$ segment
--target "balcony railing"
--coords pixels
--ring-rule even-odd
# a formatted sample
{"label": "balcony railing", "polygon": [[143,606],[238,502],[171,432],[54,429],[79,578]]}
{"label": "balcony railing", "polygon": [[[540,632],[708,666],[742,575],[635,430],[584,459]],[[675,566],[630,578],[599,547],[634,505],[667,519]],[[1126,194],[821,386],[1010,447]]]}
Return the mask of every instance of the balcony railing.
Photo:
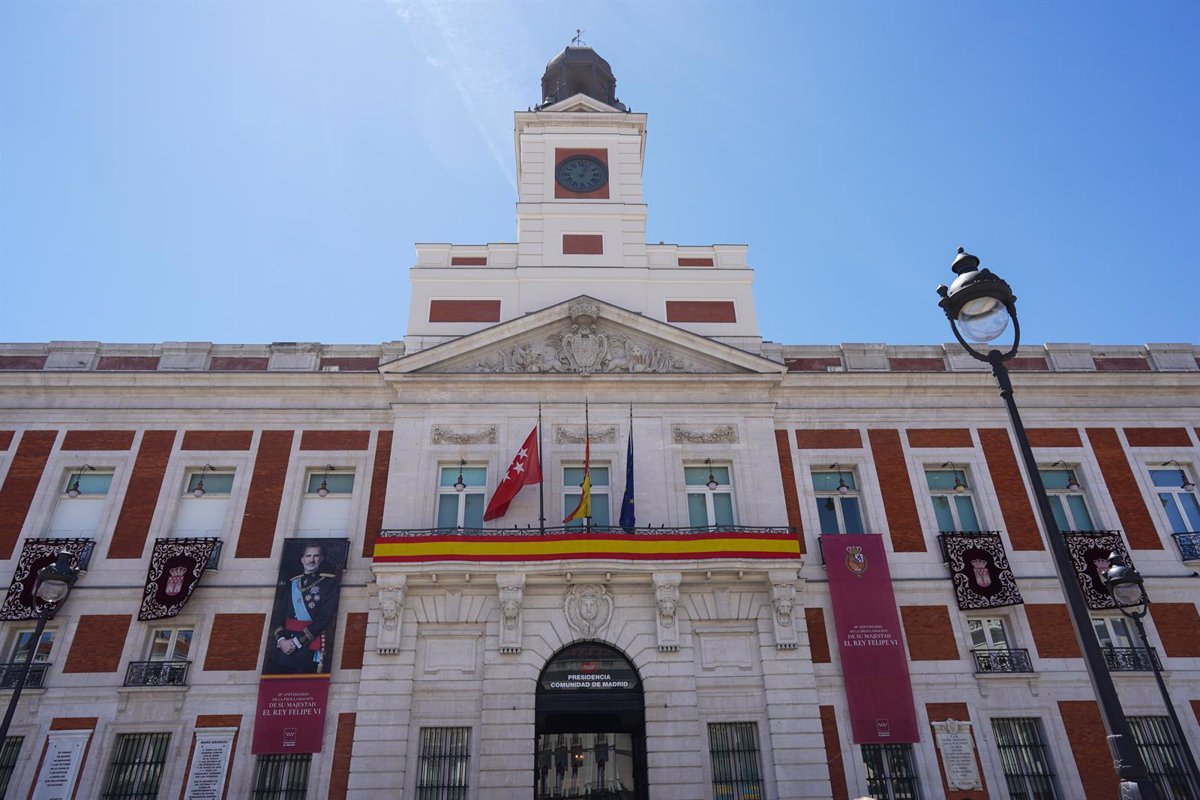
{"label": "balcony railing", "polygon": [[1161,663],[1154,648],[1129,648],[1101,647],[1109,672],[1136,671],[1151,671],[1156,668],[1161,669]]}
{"label": "balcony railing", "polygon": [[1017,673],[1032,673],[1033,669],[1028,650],[1023,648],[1017,649],[1004,649],[972,650],[975,663],[975,673],[980,674]]}
{"label": "balcony railing", "polygon": [[191,661],[176,661],[151,661],[131,662],[128,666],[124,684],[126,687],[145,686],[186,686],[188,671]]}
{"label": "balcony railing", "polygon": [[[0,663],[0,689],[7,690],[14,689],[20,681],[26,664],[22,661],[18,662]],[[43,688],[45,676],[50,666],[49,662],[37,662],[30,664],[24,683],[24,688]]]}
{"label": "balcony railing", "polygon": [[1182,559],[1185,564],[1193,565],[1200,562],[1200,533],[1195,532],[1173,533],[1176,544],[1180,551]]}

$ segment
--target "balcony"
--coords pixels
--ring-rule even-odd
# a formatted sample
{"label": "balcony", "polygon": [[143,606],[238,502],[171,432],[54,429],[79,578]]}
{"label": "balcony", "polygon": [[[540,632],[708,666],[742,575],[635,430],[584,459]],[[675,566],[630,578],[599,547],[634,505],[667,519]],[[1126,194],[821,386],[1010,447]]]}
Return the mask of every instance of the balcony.
{"label": "balcony", "polygon": [[1121,672],[1150,671],[1156,668],[1161,670],[1161,663],[1154,648],[1132,648],[1102,647],[1101,649],[1106,663],[1110,672]]}
{"label": "balcony", "polygon": [[555,526],[539,530],[535,528],[474,529],[458,528],[380,530],[374,552],[374,563],[489,562],[625,559],[683,560],[712,559],[800,559],[800,542],[794,531],[786,526],[774,527],[724,526],[669,528],[665,527],[624,529],[613,526],[569,527]]}
{"label": "balcony", "polygon": [[1182,560],[1185,565],[1192,566],[1200,566],[1200,533],[1194,532],[1173,533],[1173,537],[1180,551]]}
{"label": "balcony", "polygon": [[[21,679],[25,667],[24,662],[11,662],[7,663],[0,663],[0,690],[10,690],[16,688]],[[30,664],[28,673],[24,681],[24,688],[43,688],[45,676],[51,665],[47,662],[37,662]]]}
{"label": "balcony", "polygon": [[1017,649],[1003,649],[973,650],[972,654],[975,662],[975,674],[999,674],[1032,673],[1033,669],[1028,650],[1023,648]]}
{"label": "balcony", "polygon": [[187,685],[187,676],[191,661],[173,660],[175,661],[149,661],[131,662],[128,666],[124,686],[129,687],[148,687],[165,686],[178,687]]}

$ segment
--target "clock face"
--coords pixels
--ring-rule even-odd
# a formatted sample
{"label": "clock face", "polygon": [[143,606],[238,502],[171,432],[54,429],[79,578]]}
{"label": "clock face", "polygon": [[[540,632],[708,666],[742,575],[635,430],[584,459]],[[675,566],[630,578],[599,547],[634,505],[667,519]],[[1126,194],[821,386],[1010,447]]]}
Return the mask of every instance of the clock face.
{"label": "clock face", "polygon": [[596,190],[605,185],[608,177],[605,165],[594,157],[583,155],[569,157],[558,164],[555,175],[558,183],[563,187],[573,192],[580,193],[589,193]]}

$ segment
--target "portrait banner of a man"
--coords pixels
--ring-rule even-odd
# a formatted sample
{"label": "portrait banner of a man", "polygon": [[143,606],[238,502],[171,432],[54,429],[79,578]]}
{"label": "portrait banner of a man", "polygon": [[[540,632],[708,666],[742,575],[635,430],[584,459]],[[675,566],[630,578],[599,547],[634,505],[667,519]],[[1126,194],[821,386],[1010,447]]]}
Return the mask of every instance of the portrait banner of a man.
{"label": "portrait banner of a man", "polygon": [[312,753],[321,751],[329,675],[332,667],[342,572],[348,555],[349,541],[345,539],[305,539],[285,540],[277,582],[270,627],[264,655],[252,749],[253,753]]}

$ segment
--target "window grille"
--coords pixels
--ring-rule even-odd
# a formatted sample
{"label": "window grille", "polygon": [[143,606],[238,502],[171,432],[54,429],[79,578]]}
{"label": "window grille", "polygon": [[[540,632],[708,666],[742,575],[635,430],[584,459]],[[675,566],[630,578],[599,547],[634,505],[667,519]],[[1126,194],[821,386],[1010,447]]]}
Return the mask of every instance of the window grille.
{"label": "window grille", "polygon": [[153,800],[158,797],[159,786],[166,757],[169,738],[169,733],[118,734],[106,785],[102,797],[106,800]]}
{"label": "window grille", "polygon": [[868,792],[870,796],[879,800],[919,800],[919,784],[911,744],[863,744],[862,748],[863,760],[866,769]]}
{"label": "window grille", "polygon": [[257,800],[305,800],[308,787],[308,775],[311,758],[310,754],[290,754],[269,754],[259,755],[257,759],[254,788],[251,797]]}
{"label": "window grille", "polygon": [[1043,738],[1040,723],[1036,718],[999,718],[991,720],[1010,796],[1016,800],[1055,800],[1058,796],[1055,786],[1055,778],[1049,754]]}
{"label": "window grille", "polygon": [[764,795],[757,736],[757,727],[754,722],[735,723],[710,723],[708,727],[710,752],[712,763],[714,794],[718,800],[760,800]]}
{"label": "window grille", "polygon": [[1193,786],[1188,774],[1182,749],[1175,738],[1167,716],[1149,716],[1139,717],[1129,716],[1128,720],[1132,735],[1161,800],[1187,800],[1200,796],[1200,787]]}
{"label": "window grille", "polygon": [[5,797],[24,737],[16,736],[6,738],[0,750],[0,798]]}
{"label": "window grille", "polygon": [[471,729],[467,727],[436,727],[421,729],[421,740],[418,773],[417,800],[466,800],[469,782],[469,750]]}

